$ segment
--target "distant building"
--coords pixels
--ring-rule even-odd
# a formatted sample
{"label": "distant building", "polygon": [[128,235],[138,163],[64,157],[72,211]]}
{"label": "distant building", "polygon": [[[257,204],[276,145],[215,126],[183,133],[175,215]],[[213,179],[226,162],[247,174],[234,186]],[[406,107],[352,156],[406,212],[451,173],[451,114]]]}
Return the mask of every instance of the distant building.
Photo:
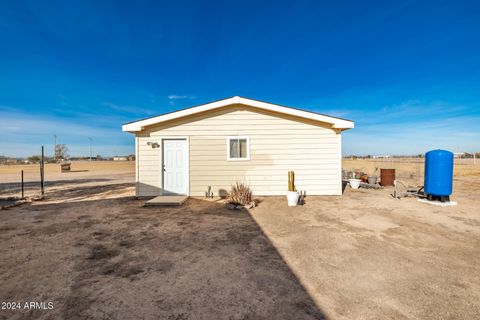
{"label": "distant building", "polygon": [[389,158],[392,156],[388,155],[375,155],[371,157],[375,159],[385,158]]}
{"label": "distant building", "polygon": [[128,159],[127,157],[121,156],[117,156],[113,157],[113,160],[116,161],[127,161]]}

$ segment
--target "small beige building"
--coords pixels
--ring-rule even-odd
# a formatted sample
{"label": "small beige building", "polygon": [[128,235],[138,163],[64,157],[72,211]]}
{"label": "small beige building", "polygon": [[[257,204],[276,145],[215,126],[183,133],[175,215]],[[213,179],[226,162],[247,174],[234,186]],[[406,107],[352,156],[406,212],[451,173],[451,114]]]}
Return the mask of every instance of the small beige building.
{"label": "small beige building", "polygon": [[341,132],[354,127],[353,121],[236,96],[221,100],[129,123],[122,125],[123,131],[135,134],[136,174],[136,196],[141,197],[157,196],[164,194],[181,194],[193,196],[204,196],[209,189],[217,196],[224,196],[234,182],[244,182],[251,187],[255,195],[285,195],[287,190],[288,171],[294,170],[297,190],[306,191],[307,195],[342,195],[341,168]]}

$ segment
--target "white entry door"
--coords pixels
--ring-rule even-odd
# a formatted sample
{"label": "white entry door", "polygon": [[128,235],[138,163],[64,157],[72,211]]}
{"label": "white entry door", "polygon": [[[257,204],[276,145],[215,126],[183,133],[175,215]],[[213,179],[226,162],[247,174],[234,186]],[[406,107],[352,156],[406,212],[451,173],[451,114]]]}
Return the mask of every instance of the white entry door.
{"label": "white entry door", "polygon": [[170,140],[163,140],[163,191],[168,194],[187,194],[188,190],[188,144],[186,139]]}

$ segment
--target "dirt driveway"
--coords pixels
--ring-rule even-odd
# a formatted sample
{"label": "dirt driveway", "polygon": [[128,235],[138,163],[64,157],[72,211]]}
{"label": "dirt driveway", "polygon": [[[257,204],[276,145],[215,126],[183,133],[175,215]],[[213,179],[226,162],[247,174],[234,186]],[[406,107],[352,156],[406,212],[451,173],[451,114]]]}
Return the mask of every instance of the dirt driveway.
{"label": "dirt driveway", "polygon": [[225,319],[322,319],[324,316],[247,211],[230,211],[215,203],[192,199],[183,207],[174,209],[142,208],[143,202],[132,198],[133,187],[129,184],[104,182],[99,186],[92,186],[90,181],[85,187],[80,184],[48,193],[50,200],[0,211],[0,300],[15,302],[53,302],[53,310],[0,310],[0,318],[31,319]]}

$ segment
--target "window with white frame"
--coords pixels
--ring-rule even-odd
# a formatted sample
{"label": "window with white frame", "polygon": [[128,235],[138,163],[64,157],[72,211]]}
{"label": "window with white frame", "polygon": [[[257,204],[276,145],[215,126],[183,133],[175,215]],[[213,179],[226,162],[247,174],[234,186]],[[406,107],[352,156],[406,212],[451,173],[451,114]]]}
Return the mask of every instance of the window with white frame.
{"label": "window with white frame", "polygon": [[227,145],[228,149],[227,160],[250,160],[249,141],[249,137],[239,136],[232,136],[227,138]]}

